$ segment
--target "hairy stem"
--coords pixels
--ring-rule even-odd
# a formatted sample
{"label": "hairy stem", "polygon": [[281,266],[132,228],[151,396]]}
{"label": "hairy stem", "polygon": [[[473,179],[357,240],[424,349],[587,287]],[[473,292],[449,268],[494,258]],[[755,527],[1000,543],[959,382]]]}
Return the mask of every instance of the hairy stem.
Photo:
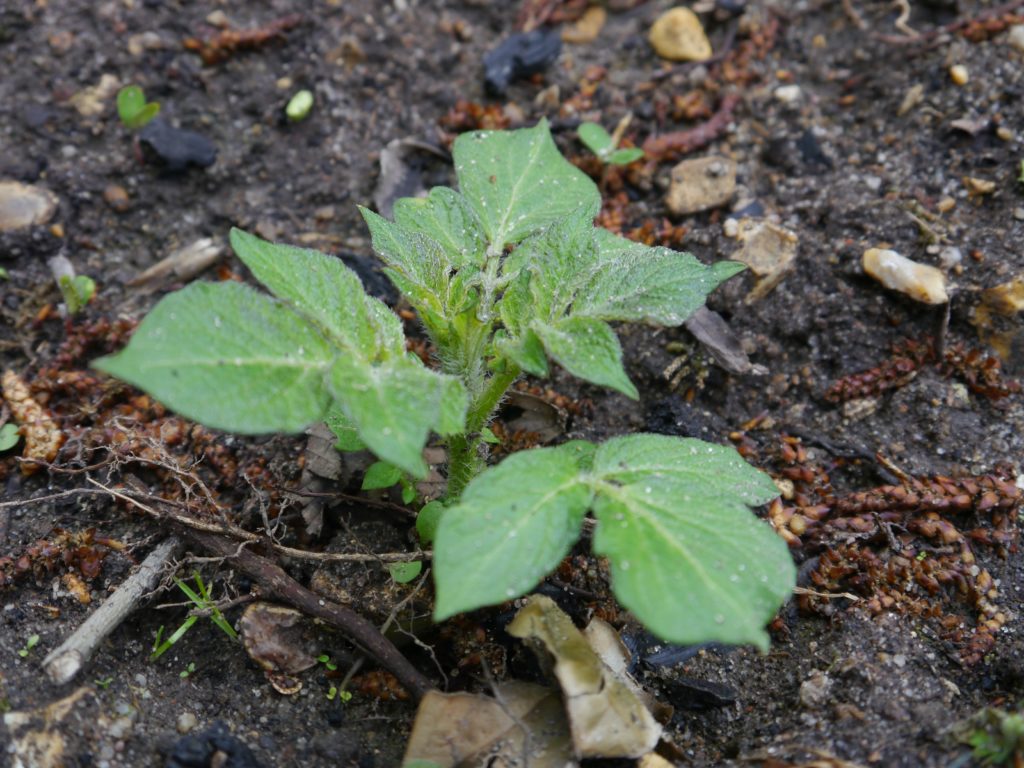
{"label": "hairy stem", "polygon": [[449,439],[448,483],[445,500],[449,502],[457,501],[468,483],[484,469],[484,463],[479,451],[481,438],[480,433],[500,403],[505,392],[522,372],[515,366],[507,362],[505,369],[492,375],[470,405],[466,421],[466,432]]}

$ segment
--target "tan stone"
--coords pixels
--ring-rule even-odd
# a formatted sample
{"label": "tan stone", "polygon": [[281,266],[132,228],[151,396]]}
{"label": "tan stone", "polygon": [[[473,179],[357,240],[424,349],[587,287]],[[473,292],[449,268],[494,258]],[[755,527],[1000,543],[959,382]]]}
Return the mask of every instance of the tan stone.
{"label": "tan stone", "polygon": [[107,109],[107,102],[116,94],[120,87],[120,82],[115,75],[107,73],[102,75],[98,83],[75,94],[69,99],[69,103],[84,117],[95,117],[104,113]]}
{"label": "tan stone", "polygon": [[685,160],[676,165],[671,172],[671,185],[666,198],[666,204],[673,213],[683,215],[710,209],[727,204],[731,199],[736,189],[736,162],[724,156],[713,155],[707,157]]}
{"label": "tan stone", "polygon": [[901,293],[919,302],[935,305],[946,303],[948,299],[945,276],[941,270],[935,267],[915,262],[892,250],[872,248],[863,253],[862,264],[865,272],[887,288]]}
{"label": "tan stone", "polygon": [[45,188],[27,185],[14,181],[0,181],[0,232],[5,232],[46,223],[52,216],[58,204],[58,199],[54,194]]}
{"label": "tan stone", "polygon": [[749,305],[766,295],[779,284],[796,259],[800,239],[794,232],[768,221],[757,219],[745,218],[739,222],[738,238],[742,244],[740,249],[732,255],[732,259],[746,264],[759,279],[745,300]]}
{"label": "tan stone", "polygon": [[993,287],[982,292],[980,301],[973,314],[972,323],[976,327],[983,342],[992,347],[1011,372],[1020,371],[1024,360],[1024,327],[1021,315],[1024,311],[1024,275],[1019,275],[1011,280]]}
{"label": "tan stone", "polygon": [[572,44],[582,44],[589,43],[596,39],[606,22],[607,18],[607,12],[602,6],[591,5],[576,22],[563,28],[561,35],[563,41]]}
{"label": "tan stone", "polygon": [[667,11],[654,22],[649,33],[649,40],[656,53],[663,58],[676,61],[703,61],[709,59],[713,53],[711,45],[697,15],[686,7],[676,7]]}

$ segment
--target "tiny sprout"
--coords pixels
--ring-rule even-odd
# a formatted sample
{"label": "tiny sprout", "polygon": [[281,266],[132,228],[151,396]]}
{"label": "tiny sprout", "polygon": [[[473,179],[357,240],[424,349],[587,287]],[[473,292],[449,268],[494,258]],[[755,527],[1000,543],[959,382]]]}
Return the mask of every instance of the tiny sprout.
{"label": "tiny sprout", "polygon": [[9,274],[6,269],[0,267],[0,280],[5,280],[5,281],[9,279]]}
{"label": "tiny sprout", "polygon": [[317,661],[323,664],[327,670],[332,671],[337,671],[337,665],[331,661],[331,657],[327,654],[323,654],[317,657]]}
{"label": "tiny sprout", "polygon": [[622,136],[631,119],[631,115],[626,115],[619,123],[613,134],[609,134],[603,127],[598,124],[589,122],[581,124],[578,130],[578,135],[582,143],[586,146],[604,163],[612,165],[627,165],[640,159],[644,156],[644,151],[637,147],[618,149]]}
{"label": "tiny sprout", "polygon": [[17,652],[21,658],[27,658],[34,647],[38,644],[40,637],[38,634],[33,634],[28,638],[24,647]]}
{"label": "tiny sprout", "polygon": [[184,670],[179,673],[179,677],[182,679],[186,679],[195,672],[196,667],[194,662],[190,662]]}
{"label": "tiny sprout", "polygon": [[110,686],[114,678],[111,676],[104,678],[98,678],[93,681],[95,685],[104,690],[107,690]]}
{"label": "tiny sprout", "polygon": [[309,115],[314,103],[314,97],[311,91],[303,89],[299,91],[291,98],[286,107],[286,114],[289,119],[295,122],[302,121]]}
{"label": "tiny sprout", "polygon": [[1020,173],[1018,177],[1018,182],[1024,184],[1024,160],[1020,160]]}
{"label": "tiny sprout", "polygon": [[82,311],[96,293],[96,285],[94,280],[84,275],[62,275],[57,282],[69,315],[75,315]]}
{"label": "tiny sprout", "polygon": [[326,694],[326,698],[332,702],[337,697],[342,703],[346,703],[350,701],[352,697],[352,692],[345,690],[340,690],[335,686],[331,686]]}
{"label": "tiny sprout", "polygon": [[160,111],[160,104],[156,102],[146,102],[143,90],[139,86],[132,85],[122,88],[117,94],[117,108],[119,117],[123,125],[130,129],[140,129],[156,117]]}

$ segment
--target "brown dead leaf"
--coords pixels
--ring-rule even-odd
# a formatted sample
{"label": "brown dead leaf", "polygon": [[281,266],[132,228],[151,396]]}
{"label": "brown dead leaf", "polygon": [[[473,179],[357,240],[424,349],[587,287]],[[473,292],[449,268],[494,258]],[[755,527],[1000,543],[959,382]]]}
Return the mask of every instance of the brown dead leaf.
{"label": "brown dead leaf", "polygon": [[267,678],[278,692],[287,695],[299,692],[301,685],[293,676],[315,665],[316,661],[309,632],[308,621],[300,611],[271,603],[257,602],[248,606],[239,622],[239,628],[244,647],[249,655],[264,671]]}
{"label": "brown dead leaf", "polygon": [[514,681],[498,685],[495,697],[465,693],[446,694],[431,690],[421,701],[403,763],[415,760],[433,761],[444,768],[482,768],[493,765],[520,768],[568,768],[575,765],[562,701],[557,691],[541,686]]}
{"label": "brown dead leaf", "polygon": [[96,702],[93,689],[89,687],[82,687],[60,700],[34,710],[8,712],[2,716],[10,737],[10,747],[3,751],[11,753],[11,768],[59,768],[68,764],[68,757],[65,753],[66,746],[65,734],[69,732],[70,721],[77,707]]}
{"label": "brown dead leaf", "polygon": [[569,617],[549,598],[534,594],[509,625],[507,631],[514,636],[543,647],[554,659],[554,673],[563,690],[575,751],[578,757],[624,757],[639,758],[655,748],[661,735],[661,728],[634,692],[605,665]]}

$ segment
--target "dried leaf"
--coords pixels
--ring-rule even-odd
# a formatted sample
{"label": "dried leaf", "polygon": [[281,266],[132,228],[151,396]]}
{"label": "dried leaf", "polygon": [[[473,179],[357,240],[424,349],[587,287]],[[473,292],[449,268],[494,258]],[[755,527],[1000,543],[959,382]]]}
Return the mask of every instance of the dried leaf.
{"label": "dried leaf", "polygon": [[661,728],[633,691],[606,666],[571,620],[550,598],[534,594],[508,626],[509,633],[516,637],[537,641],[555,658],[554,672],[563,690],[576,754],[581,757],[626,757],[639,758],[654,749],[661,735]]}
{"label": "dried leaf", "polygon": [[705,307],[699,307],[684,325],[722,368],[731,373],[741,375],[745,374],[764,375],[768,371],[762,366],[752,364],[738,339],[724,319],[717,313]]}
{"label": "dried leaf", "polygon": [[293,676],[315,665],[316,660],[308,631],[308,624],[301,611],[265,602],[257,602],[248,606],[239,622],[239,628],[244,647],[249,655],[263,670],[274,688],[283,694],[292,694],[301,690],[301,684]]}
{"label": "dried leaf", "polygon": [[[466,693],[446,694],[434,691],[428,692],[420,704],[403,763],[408,765],[417,760],[433,762],[444,768],[482,768],[493,765],[523,768],[568,768],[574,766],[568,728],[560,696],[552,689],[531,684],[512,681],[496,687],[497,698]],[[522,727],[527,729],[529,736],[527,743]]]}

